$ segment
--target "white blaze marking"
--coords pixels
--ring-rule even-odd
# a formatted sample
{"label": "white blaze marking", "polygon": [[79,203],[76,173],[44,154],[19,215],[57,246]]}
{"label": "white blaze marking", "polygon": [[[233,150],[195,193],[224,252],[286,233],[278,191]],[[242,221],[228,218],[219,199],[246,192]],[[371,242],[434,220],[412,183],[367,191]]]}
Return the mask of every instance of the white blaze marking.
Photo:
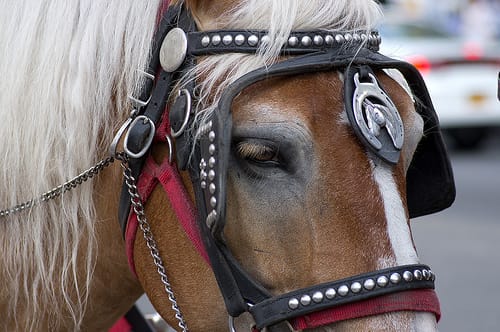
{"label": "white blaze marking", "polygon": [[385,163],[380,162],[372,164],[374,178],[379,187],[380,192],[384,206],[387,223],[387,231],[396,261],[396,265],[413,264],[418,263],[418,258],[411,239],[410,229],[407,222],[405,210],[396,184],[390,169]]}

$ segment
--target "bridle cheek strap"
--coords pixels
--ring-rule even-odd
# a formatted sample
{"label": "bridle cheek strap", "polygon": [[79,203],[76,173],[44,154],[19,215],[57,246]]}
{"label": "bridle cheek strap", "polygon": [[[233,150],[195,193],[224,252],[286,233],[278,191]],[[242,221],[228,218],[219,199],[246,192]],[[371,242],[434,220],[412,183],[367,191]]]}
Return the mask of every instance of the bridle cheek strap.
{"label": "bridle cheek strap", "polygon": [[[171,207],[174,211],[180,225],[200,256],[210,265],[209,259],[201,238],[201,235],[196,222],[196,211],[192,201],[183,183],[175,163],[173,163],[166,157],[159,166],[152,156],[148,156],[145,162],[144,166],[137,182],[137,188],[143,204],[146,203],[156,186],[160,184],[168,197]],[[126,251],[130,270],[137,276],[134,260],[134,246],[138,225],[137,215],[131,208],[125,233]],[[165,142],[165,138],[170,127],[168,120],[168,116],[163,116],[162,122],[155,135],[155,142]]]}
{"label": "bridle cheek strap", "polygon": [[310,328],[314,328],[345,320],[365,317],[393,312],[407,311],[420,312],[427,312],[434,313],[438,322],[441,316],[439,300],[434,290],[428,289],[421,289],[419,290],[413,290],[390,294],[358,302],[351,303],[302,316],[291,320],[292,327],[296,330],[301,330]]}

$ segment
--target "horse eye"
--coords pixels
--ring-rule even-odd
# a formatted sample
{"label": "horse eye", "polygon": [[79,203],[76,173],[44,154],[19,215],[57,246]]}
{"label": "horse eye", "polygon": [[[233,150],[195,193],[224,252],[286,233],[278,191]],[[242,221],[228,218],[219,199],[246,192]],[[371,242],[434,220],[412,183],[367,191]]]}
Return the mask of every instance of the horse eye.
{"label": "horse eye", "polygon": [[280,163],[279,153],[277,148],[273,146],[255,142],[240,142],[236,144],[236,152],[238,157],[249,162],[263,166],[278,166]]}

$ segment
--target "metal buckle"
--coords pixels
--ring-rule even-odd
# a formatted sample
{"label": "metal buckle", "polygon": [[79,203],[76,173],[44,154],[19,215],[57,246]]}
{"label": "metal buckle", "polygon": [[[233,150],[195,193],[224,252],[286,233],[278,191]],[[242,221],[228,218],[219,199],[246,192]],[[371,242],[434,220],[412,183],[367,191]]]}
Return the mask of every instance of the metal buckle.
{"label": "metal buckle", "polygon": [[189,119],[191,112],[191,105],[192,101],[191,96],[188,90],[187,89],[183,89],[179,91],[177,98],[178,98],[184,93],[186,97],[186,107],[185,114],[182,125],[181,126],[178,131],[174,131],[172,127],[171,129],[171,135],[174,139],[175,138],[179,137],[184,131],[189,121]]}
{"label": "metal buckle", "polygon": [[[146,116],[140,115],[135,118],[130,124],[124,140],[124,151],[129,157],[137,159],[140,158],[146,154],[150,147],[155,135],[156,129],[154,122]],[[128,142],[130,131],[130,129],[134,127],[139,121],[143,121],[143,124],[149,123],[150,127],[150,131],[148,136],[144,145],[140,151],[136,153],[131,151],[128,147]]]}
{"label": "metal buckle", "polygon": [[[131,94],[128,95],[128,97],[132,102],[134,105],[134,107],[138,108],[146,106],[150,101],[152,97],[152,89],[150,89],[150,92],[148,97],[145,101],[138,98],[136,98]],[[136,69],[136,71],[147,79],[151,80],[152,85],[153,84],[155,79],[155,76],[149,73],[139,69]],[[143,84],[146,86],[147,84],[148,83]]]}

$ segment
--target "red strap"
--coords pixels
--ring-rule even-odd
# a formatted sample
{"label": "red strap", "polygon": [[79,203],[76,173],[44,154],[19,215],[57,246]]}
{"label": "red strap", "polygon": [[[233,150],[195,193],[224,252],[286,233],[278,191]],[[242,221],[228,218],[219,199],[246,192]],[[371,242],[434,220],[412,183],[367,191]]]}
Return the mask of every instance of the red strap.
{"label": "red strap", "polygon": [[421,290],[414,290],[391,294],[386,295],[325,310],[296,318],[291,322],[294,329],[299,330],[310,328],[314,328],[345,320],[364,317],[392,312],[405,311],[411,311],[430,312],[435,314],[438,322],[441,316],[439,301],[434,290],[427,289]]}
{"label": "red strap", "polygon": [[109,332],[130,332],[132,331],[132,327],[131,326],[128,322],[125,317],[123,317],[115,323],[108,331]]}

